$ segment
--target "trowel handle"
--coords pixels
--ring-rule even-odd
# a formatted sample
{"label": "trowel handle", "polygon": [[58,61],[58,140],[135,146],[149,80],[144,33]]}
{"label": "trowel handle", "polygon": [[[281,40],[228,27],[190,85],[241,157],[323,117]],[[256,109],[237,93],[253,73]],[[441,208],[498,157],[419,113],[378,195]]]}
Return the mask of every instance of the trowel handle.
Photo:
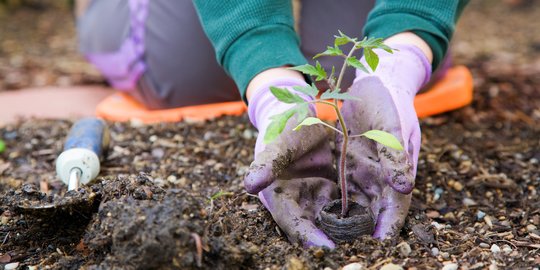
{"label": "trowel handle", "polygon": [[70,181],[70,175],[73,175],[74,169],[80,171],[80,183],[86,184],[97,176],[100,170],[100,161],[109,144],[109,133],[105,122],[98,118],[84,118],[76,122],[72,127],[66,139],[63,152],[61,153],[56,162],[56,170],[58,175],[63,182],[69,185]]}
{"label": "trowel handle", "polygon": [[107,149],[109,142],[109,132],[106,123],[102,119],[92,117],[79,120],[73,125],[66,139],[64,147],[64,151],[75,148],[81,148],[90,150],[96,154],[101,159],[104,151]]}

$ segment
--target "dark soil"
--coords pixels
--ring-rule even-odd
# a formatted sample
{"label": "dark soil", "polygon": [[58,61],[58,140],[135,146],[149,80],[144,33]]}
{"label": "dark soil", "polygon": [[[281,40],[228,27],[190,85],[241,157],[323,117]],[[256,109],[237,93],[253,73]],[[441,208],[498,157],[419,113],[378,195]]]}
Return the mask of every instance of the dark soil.
{"label": "dark soil", "polygon": [[[0,155],[0,268],[7,263],[53,269],[322,269],[337,269],[352,262],[360,262],[370,269],[377,269],[386,264],[392,263],[411,269],[438,269],[450,262],[457,263],[463,269],[532,269],[540,264],[540,103],[540,78],[537,68],[538,51],[535,40],[525,40],[526,49],[511,51],[520,54],[519,61],[513,62],[495,47],[485,47],[481,53],[468,54],[475,43],[482,44],[486,39],[474,38],[473,31],[463,31],[462,38],[456,41],[456,59],[472,68],[475,80],[475,98],[470,106],[453,112],[422,120],[422,147],[419,160],[417,182],[408,219],[398,238],[380,243],[366,235],[351,243],[341,244],[334,250],[315,248],[307,250],[289,242],[256,197],[246,194],[243,188],[243,177],[252,158],[255,133],[246,117],[224,117],[204,123],[187,122],[142,126],[135,123],[110,123],[111,144],[98,181],[77,191],[66,194],[66,187],[55,176],[54,163],[71,124],[67,121],[28,120],[0,128],[0,137],[7,143],[7,150]],[[528,8],[510,7],[504,4],[488,6],[493,1],[476,1],[464,16],[465,29],[483,33],[495,30],[534,28],[532,23],[540,14],[536,5]],[[0,57],[0,89],[14,89],[28,85],[24,78],[20,87],[6,84],[6,74],[15,71],[36,78],[32,72],[47,70],[45,65],[18,66],[19,60],[9,60],[20,48],[3,39]],[[25,211],[18,206],[25,203],[52,202],[60,203],[65,195],[71,201],[91,196],[95,203],[84,211],[77,209],[45,214]],[[507,21],[480,32],[478,21],[484,11],[488,14],[503,14],[493,19]],[[515,45],[520,35],[515,40],[511,36],[493,34]],[[70,74],[53,69],[52,73],[73,78]],[[482,25],[492,25],[486,18],[482,17]],[[56,9],[48,15],[59,17]],[[21,14],[36,12],[23,9]]]}

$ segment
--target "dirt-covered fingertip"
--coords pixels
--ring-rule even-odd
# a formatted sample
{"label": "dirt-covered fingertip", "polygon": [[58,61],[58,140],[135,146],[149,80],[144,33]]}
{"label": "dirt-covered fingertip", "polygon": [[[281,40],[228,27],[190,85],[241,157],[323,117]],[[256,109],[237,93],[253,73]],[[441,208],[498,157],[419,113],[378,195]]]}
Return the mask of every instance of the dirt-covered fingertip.
{"label": "dirt-covered fingertip", "polygon": [[308,238],[303,244],[305,248],[316,247],[324,247],[332,249],[336,248],[335,247],[335,243],[322,231],[318,229],[317,229],[313,231],[306,237]]}
{"label": "dirt-covered fingertip", "polygon": [[265,166],[256,168],[252,166],[246,175],[244,179],[244,185],[247,192],[251,194],[256,194],[258,193],[273,183],[273,179],[271,169],[269,169]]}

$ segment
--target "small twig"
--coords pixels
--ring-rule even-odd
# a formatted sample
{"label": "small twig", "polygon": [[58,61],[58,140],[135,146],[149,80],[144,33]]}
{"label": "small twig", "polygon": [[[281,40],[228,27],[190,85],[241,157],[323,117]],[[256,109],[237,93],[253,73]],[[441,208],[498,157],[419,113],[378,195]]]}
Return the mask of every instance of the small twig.
{"label": "small twig", "polygon": [[4,238],[2,244],[0,246],[2,246],[6,243],[10,233],[9,231]]}
{"label": "small twig", "polygon": [[196,259],[198,268],[199,267],[202,267],[202,251],[203,253],[202,241],[200,237],[197,233],[191,233],[191,237],[192,236],[194,240],[196,245],[197,257]]}
{"label": "small twig", "polygon": [[380,266],[387,263],[392,261],[392,258],[389,258],[382,260],[374,264],[367,269],[376,269]]}

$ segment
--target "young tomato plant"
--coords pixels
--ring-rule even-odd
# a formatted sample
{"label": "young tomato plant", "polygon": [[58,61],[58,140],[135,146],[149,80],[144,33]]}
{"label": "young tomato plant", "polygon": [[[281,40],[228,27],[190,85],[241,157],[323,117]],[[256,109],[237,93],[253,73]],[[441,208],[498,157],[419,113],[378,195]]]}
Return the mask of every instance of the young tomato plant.
{"label": "young tomato plant", "polygon": [[[349,138],[364,137],[386,146],[400,151],[404,150],[398,139],[391,134],[381,130],[370,130],[360,134],[350,135],[342,114],[338,105],[338,100],[358,100],[358,98],[341,91],[341,83],[347,66],[351,66],[369,74],[369,70],[353,54],[363,48],[363,55],[369,67],[375,72],[379,62],[379,56],[372,50],[380,48],[392,54],[393,49],[383,43],[382,38],[365,38],[359,41],[346,35],[339,31],[339,35],[335,37],[334,46],[328,46],[326,51],[316,55],[313,59],[323,56],[343,57],[344,61],[336,80],[335,73],[335,67],[333,67],[329,75],[317,60],[315,67],[308,64],[289,68],[311,76],[317,81],[325,80],[330,87],[318,97],[319,91],[314,84],[306,86],[296,86],[292,89],[315,98],[311,101],[306,101],[298,95],[285,88],[270,87],[272,94],[282,102],[296,105],[285,112],[273,116],[269,125],[264,139],[265,143],[269,143],[278,137],[284,129],[288,121],[292,116],[296,115],[296,120],[300,123],[293,130],[298,130],[303,126],[318,124],[324,125],[339,134],[343,138],[339,160],[339,178],[342,201],[342,210],[341,214],[344,218],[348,212],[348,200],[346,170],[346,157]],[[315,117],[307,117],[310,103],[321,103],[332,107],[336,113],[342,130],[340,130]],[[353,43],[351,50],[346,54],[340,49],[341,45]]]}

